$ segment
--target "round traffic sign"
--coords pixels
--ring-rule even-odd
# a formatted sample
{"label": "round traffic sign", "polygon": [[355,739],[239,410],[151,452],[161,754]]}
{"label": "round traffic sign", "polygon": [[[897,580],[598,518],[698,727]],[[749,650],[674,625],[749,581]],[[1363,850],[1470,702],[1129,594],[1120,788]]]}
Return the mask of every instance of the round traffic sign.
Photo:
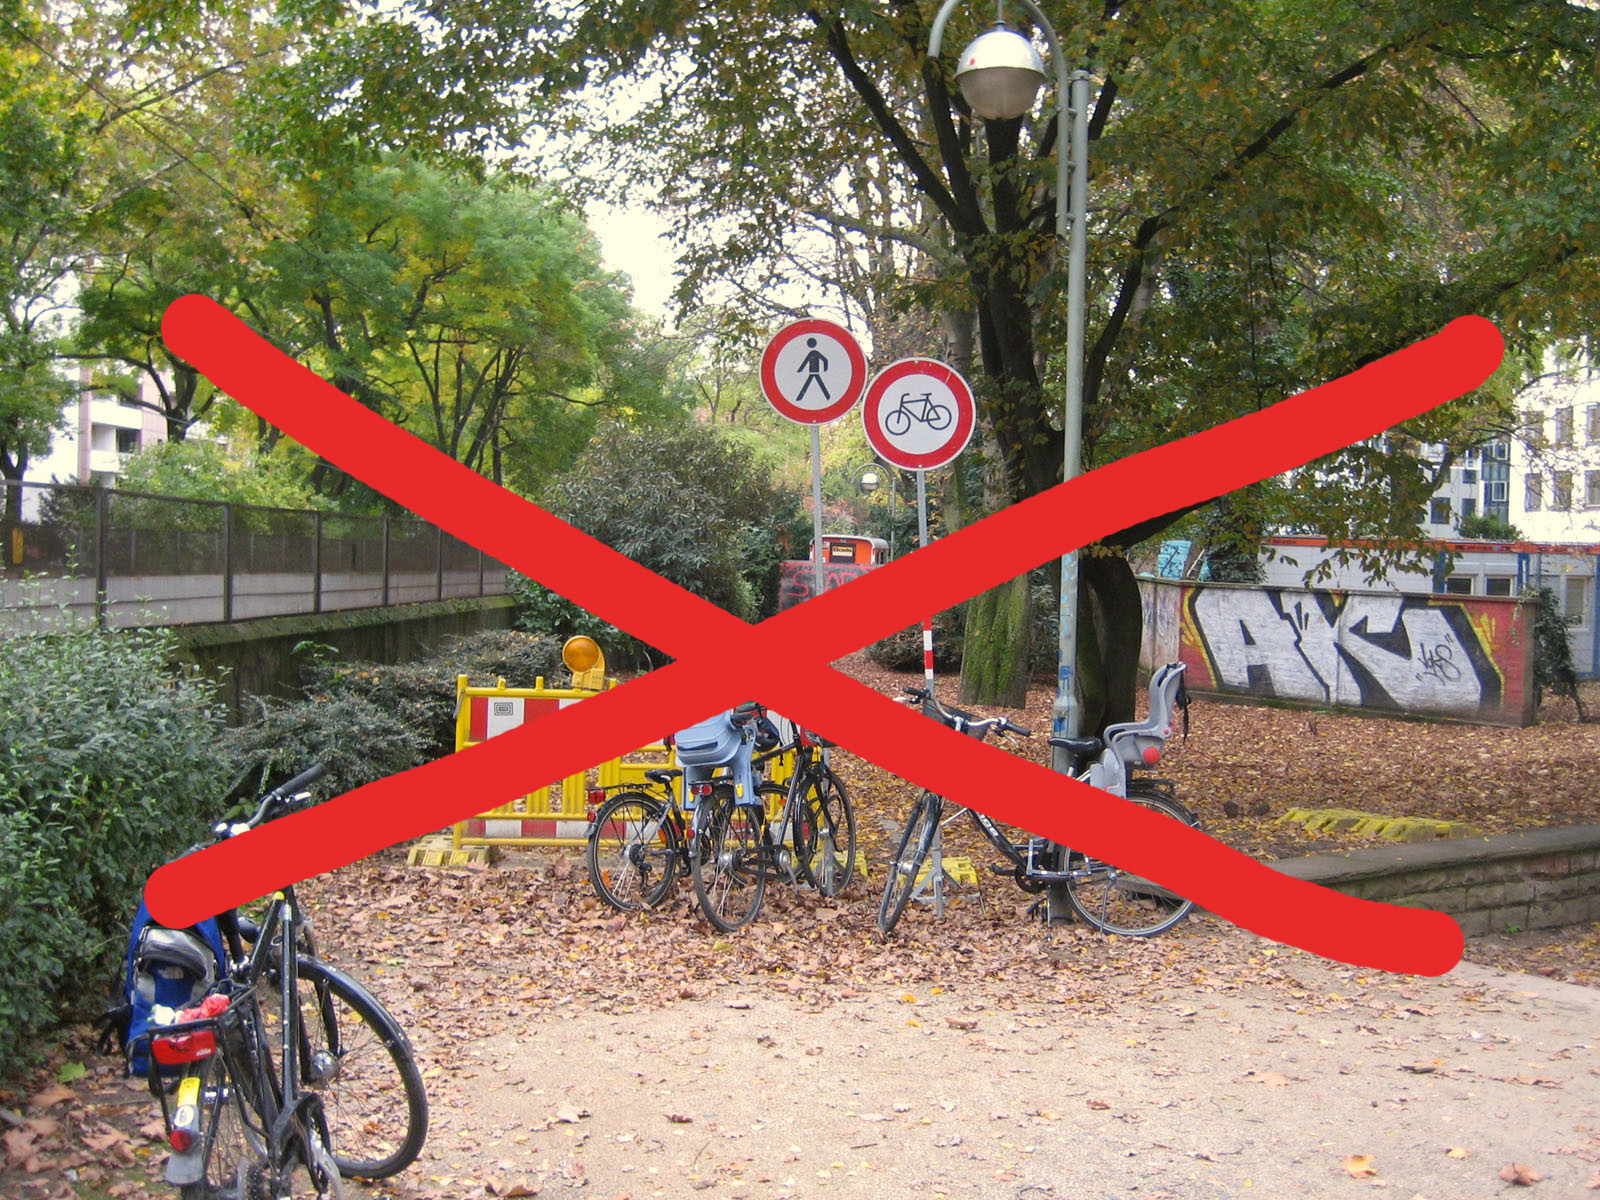
{"label": "round traffic sign", "polygon": [[861,413],[868,442],[884,460],[903,469],[928,470],[950,463],[966,446],[975,426],[975,406],[972,393],[963,376],[946,364],[932,359],[912,358],[893,362],[881,370],[868,385]]}
{"label": "round traffic sign", "polygon": [[762,390],[770,404],[782,416],[799,424],[822,425],[845,415],[860,398],[866,381],[866,358],[854,336],[835,323],[819,319],[804,319],[787,325],[771,338],[762,356],[760,370]]}

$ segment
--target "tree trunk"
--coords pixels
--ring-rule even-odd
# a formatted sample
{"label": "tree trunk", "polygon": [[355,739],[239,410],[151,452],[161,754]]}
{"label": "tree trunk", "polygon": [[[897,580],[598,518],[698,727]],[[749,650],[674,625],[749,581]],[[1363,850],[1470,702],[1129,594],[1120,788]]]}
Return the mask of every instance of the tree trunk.
{"label": "tree trunk", "polygon": [[1014,708],[1025,707],[1029,678],[1027,652],[1032,616],[1029,576],[1025,574],[967,601],[960,701]]}

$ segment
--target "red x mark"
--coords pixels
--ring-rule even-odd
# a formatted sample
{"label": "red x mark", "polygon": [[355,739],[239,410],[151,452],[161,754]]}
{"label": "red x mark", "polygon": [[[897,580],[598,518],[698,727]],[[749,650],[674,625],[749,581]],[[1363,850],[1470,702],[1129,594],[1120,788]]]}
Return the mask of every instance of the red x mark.
{"label": "red x mark", "polygon": [[365,408],[273,348],[208,298],[190,296],[171,305],[163,330],[170,348],[262,417],[394,500],[677,659],[672,665],[463,752],[367,786],[157,870],[146,888],[151,911],[164,923],[180,925],[469,816],[632,749],[649,737],[690,723],[753,695],[896,774],[1010,823],[1135,870],[1258,934],[1353,964],[1421,974],[1444,973],[1460,960],[1460,927],[1445,914],[1362,901],[1289,878],[1193,830],[945,729],[824,665],[902,626],[1138,521],[1256,482],[1373,435],[1474,388],[1499,365],[1503,344],[1491,323],[1463,317],[1430,339],[1260,413],[1108,465],[1014,506],[752,628],[446,457]]}

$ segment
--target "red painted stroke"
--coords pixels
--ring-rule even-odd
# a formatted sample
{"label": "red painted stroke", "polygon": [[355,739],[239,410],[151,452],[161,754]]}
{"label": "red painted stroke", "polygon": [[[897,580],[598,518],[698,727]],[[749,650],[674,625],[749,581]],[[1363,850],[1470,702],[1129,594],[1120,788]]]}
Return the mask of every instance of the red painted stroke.
{"label": "red painted stroke", "polygon": [[1113,464],[1045,492],[752,628],[452,461],[369,411],[272,348],[209,299],[188,296],[169,308],[164,330],[171,348],[264,418],[395,500],[680,660],[671,666],[472,749],[368,786],[156,871],[146,895],[157,918],[177,925],[480,812],[754,695],[896,774],[1012,823],[1132,869],[1261,934],[1354,964],[1419,973],[1443,973],[1460,958],[1461,930],[1444,914],[1372,904],[1294,881],[1205,837],[1034,765],[952,734],[821,665],[908,623],[1127,525],[1247,485],[1374,434],[1476,387],[1500,362],[1499,334],[1482,318],[1462,318],[1428,340],[1251,416]]}

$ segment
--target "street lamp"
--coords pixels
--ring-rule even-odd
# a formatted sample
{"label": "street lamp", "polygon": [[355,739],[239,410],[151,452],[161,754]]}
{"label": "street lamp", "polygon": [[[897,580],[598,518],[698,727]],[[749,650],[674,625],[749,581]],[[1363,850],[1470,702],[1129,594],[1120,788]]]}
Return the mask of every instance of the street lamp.
{"label": "street lamp", "polygon": [[[1080,473],[1082,422],[1082,377],[1085,312],[1088,72],[1070,71],[1052,25],[1032,0],[1015,0],[1036,21],[1054,60],[1059,111],[1057,146],[1057,234],[1068,252],[1067,337],[1063,422],[1064,450],[1063,479],[1070,480]],[[1019,118],[1031,109],[1046,77],[1041,58],[1030,40],[1000,20],[963,50],[955,79],[975,113],[992,120]],[[1072,551],[1062,557],[1058,657],[1058,692],[1052,709],[1053,731],[1057,736],[1078,736],[1081,716],[1076,676],[1078,597],[1078,552]],[[934,19],[927,54],[937,60],[948,20],[961,0],[946,0]],[[1070,771],[1070,753],[1059,747],[1052,749],[1052,767],[1061,774]]]}
{"label": "street lamp", "polygon": [[892,468],[883,468],[877,462],[862,465],[857,469],[858,479],[858,490],[861,494],[869,496],[881,487],[886,475],[891,489],[887,512],[889,557],[892,561],[894,554],[894,512],[897,495],[897,481],[898,471]]}

